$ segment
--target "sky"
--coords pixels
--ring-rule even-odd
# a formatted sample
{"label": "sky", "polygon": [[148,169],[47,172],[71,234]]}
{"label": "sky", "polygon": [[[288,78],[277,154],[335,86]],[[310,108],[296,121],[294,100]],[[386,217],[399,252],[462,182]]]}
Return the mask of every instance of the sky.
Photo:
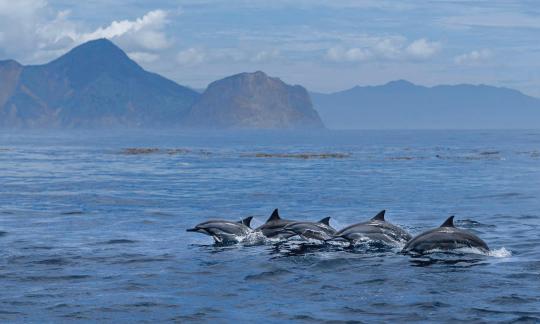
{"label": "sky", "polygon": [[146,69],[163,75],[181,84],[195,88],[204,88],[208,83],[232,74],[261,70],[292,84],[300,84],[314,92],[332,92],[347,89],[357,85],[376,85],[401,78],[423,85],[471,83],[510,87],[540,98],[540,6],[537,0],[512,1],[506,0],[416,0],[412,1],[362,0],[175,0],[136,1],[132,0],[93,0],[79,1],[57,0],[0,0],[0,59],[15,59],[24,64],[39,64],[46,63],[85,41],[97,38],[108,38],[125,50],[129,56]]}

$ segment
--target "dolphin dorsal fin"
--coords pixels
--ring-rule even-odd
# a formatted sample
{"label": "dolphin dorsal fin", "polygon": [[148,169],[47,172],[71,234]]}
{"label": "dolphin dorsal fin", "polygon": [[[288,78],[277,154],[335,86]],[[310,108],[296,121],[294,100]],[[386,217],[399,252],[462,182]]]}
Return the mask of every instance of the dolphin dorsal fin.
{"label": "dolphin dorsal fin", "polygon": [[240,223],[248,227],[250,227],[250,224],[253,218],[253,216],[248,216],[250,217],[247,217],[238,222],[239,223]]}
{"label": "dolphin dorsal fin", "polygon": [[266,222],[276,221],[281,219],[279,215],[278,209],[276,208]]}
{"label": "dolphin dorsal fin", "polygon": [[370,220],[372,220],[385,221],[385,217],[384,219],[385,214],[385,210],[383,210],[381,211]]}
{"label": "dolphin dorsal fin", "polygon": [[325,225],[330,226],[330,221],[331,217],[326,217],[322,219],[317,223],[321,223]]}
{"label": "dolphin dorsal fin", "polygon": [[453,222],[454,218],[454,216],[450,216],[440,227],[455,227]]}

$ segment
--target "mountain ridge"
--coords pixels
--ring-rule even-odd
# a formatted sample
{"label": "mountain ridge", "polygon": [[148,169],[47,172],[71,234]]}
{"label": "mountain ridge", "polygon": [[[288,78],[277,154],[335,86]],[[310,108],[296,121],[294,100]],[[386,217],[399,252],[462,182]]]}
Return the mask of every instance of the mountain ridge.
{"label": "mountain ridge", "polygon": [[391,81],[383,85],[359,86],[328,94],[309,92],[300,85],[290,85],[261,71],[240,73],[212,82],[202,93],[144,69],[127,56],[125,52],[107,39],[97,39],[82,44],[46,64],[36,65],[23,65],[14,60],[0,60],[0,127],[65,128],[169,127],[230,129],[239,128],[285,129],[290,128],[319,128],[352,129],[478,129],[494,128],[509,129],[540,128],[540,99],[526,95],[515,89],[480,84],[476,85],[467,84],[422,86],[402,79]]}
{"label": "mountain ridge", "polygon": [[[153,127],[194,128],[319,128],[324,126],[317,113],[313,108],[308,94],[304,87],[287,85],[279,79],[269,77],[262,71],[234,75],[214,82],[202,94],[192,89],[178,84],[157,74],[145,70],[129,57],[123,50],[107,39],[97,39],[82,44],[46,64],[24,66],[13,60],[0,61],[0,128],[84,128]],[[243,81],[233,87],[221,86],[234,84],[236,79]],[[232,100],[224,107],[222,99]],[[217,101],[208,97],[221,97]],[[211,102],[211,107],[205,104]]]}
{"label": "mountain ridge", "polygon": [[418,85],[405,80],[395,80],[382,85],[370,86],[357,86],[344,90],[327,94],[311,92],[314,105],[329,128],[344,129],[513,129],[540,128],[540,99],[526,95],[514,89],[484,85],[459,84],[455,85],[438,85],[430,87]]}
{"label": "mountain ridge", "polygon": [[88,128],[158,126],[169,125],[173,126],[181,120],[198,96],[196,92],[158,75],[145,70],[132,60],[119,48],[107,39],[97,39],[78,46],[56,59],[46,64],[21,66],[19,77],[9,79],[0,73],[5,92],[0,98],[5,98],[0,108],[0,125],[4,127],[28,127],[65,128],[84,127]]}

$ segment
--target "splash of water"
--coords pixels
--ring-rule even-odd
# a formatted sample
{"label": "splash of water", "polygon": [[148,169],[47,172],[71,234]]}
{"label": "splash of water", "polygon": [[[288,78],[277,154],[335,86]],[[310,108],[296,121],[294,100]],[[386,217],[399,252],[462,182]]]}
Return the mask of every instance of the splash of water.
{"label": "splash of water", "polygon": [[501,247],[501,248],[489,251],[487,254],[488,255],[492,257],[501,258],[505,258],[510,257],[512,256],[512,252],[504,247]]}
{"label": "splash of water", "polygon": [[471,254],[482,255],[491,257],[502,258],[509,257],[513,254],[510,251],[503,247],[498,249],[487,251],[482,250],[474,247],[462,247],[464,248],[452,249],[453,250],[434,249],[426,251],[425,254],[433,254],[437,253],[452,254],[459,254],[457,255],[466,254]]}

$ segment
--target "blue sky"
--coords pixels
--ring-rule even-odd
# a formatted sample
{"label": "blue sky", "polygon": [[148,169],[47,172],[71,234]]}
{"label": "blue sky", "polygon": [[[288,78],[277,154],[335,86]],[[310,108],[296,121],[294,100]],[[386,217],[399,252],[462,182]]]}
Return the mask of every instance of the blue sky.
{"label": "blue sky", "polygon": [[13,58],[25,64],[44,63],[77,45],[92,38],[105,37],[114,41],[142,66],[185,85],[202,88],[212,81],[237,72],[262,70],[289,83],[302,84],[312,91],[331,92],[359,85],[381,84],[396,79],[406,79],[422,85],[467,83],[506,86],[540,97],[540,8],[538,1],[476,0],[434,1],[337,0],[333,1],[311,0],[274,0],[270,1],[228,0],[147,1],[121,0],[116,1],[92,0],[78,2],[63,0],[0,0],[0,59]]}

